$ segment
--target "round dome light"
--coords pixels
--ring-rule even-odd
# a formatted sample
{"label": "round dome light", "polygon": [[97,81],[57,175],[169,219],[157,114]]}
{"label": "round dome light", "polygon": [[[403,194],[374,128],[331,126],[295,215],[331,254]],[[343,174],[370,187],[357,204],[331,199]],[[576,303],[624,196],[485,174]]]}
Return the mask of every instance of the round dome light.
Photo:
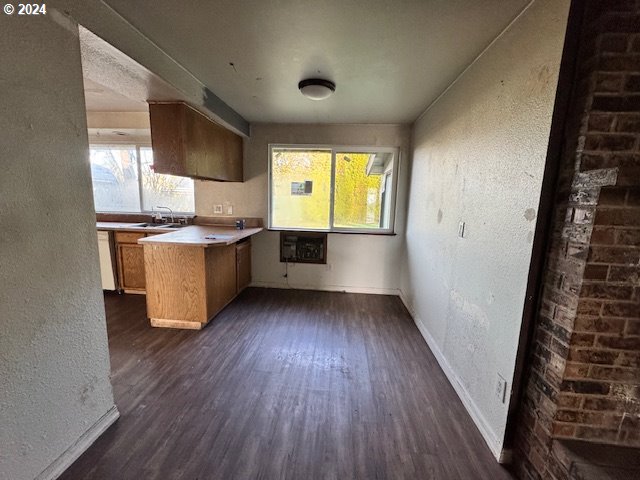
{"label": "round dome light", "polygon": [[327,98],[334,92],[336,87],[334,82],[322,79],[307,79],[299,82],[298,87],[301,93],[306,97],[312,100],[322,100]]}

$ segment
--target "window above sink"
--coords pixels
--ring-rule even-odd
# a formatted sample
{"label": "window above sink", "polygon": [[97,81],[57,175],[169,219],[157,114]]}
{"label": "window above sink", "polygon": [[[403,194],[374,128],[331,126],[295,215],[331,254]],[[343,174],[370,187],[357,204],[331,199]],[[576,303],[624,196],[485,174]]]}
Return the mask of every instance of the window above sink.
{"label": "window above sink", "polygon": [[90,149],[90,159],[95,208],[96,212],[151,213],[156,205],[168,206],[176,214],[191,214],[195,211],[194,198],[194,184],[192,179],[170,175],[153,173],[153,155],[151,147],[144,145],[109,145],[91,144]]}

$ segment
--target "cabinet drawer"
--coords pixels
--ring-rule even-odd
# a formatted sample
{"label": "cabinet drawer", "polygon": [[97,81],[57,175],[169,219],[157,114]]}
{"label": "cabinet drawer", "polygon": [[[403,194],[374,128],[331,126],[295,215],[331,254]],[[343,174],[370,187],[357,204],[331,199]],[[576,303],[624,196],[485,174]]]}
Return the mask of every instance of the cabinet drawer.
{"label": "cabinet drawer", "polygon": [[138,239],[145,237],[145,233],[131,232],[125,232],[115,231],[115,239],[117,243],[132,243],[136,244]]}

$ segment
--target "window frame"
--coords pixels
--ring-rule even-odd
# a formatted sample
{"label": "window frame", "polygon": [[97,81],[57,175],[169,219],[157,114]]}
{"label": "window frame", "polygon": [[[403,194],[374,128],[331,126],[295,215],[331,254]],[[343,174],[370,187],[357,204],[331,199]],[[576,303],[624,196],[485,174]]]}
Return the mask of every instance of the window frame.
{"label": "window frame", "polygon": [[[357,234],[380,235],[395,235],[395,221],[399,165],[401,158],[401,151],[399,147],[381,146],[358,146],[323,144],[291,144],[269,143],[268,147],[269,151],[268,160],[268,229],[275,231],[298,231]],[[273,201],[272,190],[273,179],[272,174],[273,153],[274,149],[298,150],[302,151],[311,150],[326,150],[331,151],[331,189],[330,194],[329,229],[316,229],[304,227],[299,228],[274,226],[272,216],[273,212],[272,205]],[[352,153],[392,153],[394,157],[391,171],[392,179],[389,215],[389,228],[350,228],[334,226],[336,156],[337,152]]]}
{"label": "window frame", "polygon": [[[149,148],[153,153],[152,144],[149,142],[110,142],[102,143],[93,141],[89,143],[89,163],[91,166],[91,148],[101,149],[107,149],[111,148],[118,149],[130,148],[136,150],[136,167],[138,178],[139,205],[140,211],[126,211],[102,210],[98,211],[94,206],[96,213],[105,214],[149,214],[154,213],[154,210],[143,210],[144,201],[143,194],[142,171],[142,163],[141,148]],[[194,183],[194,211],[189,212],[177,211],[173,211],[173,215],[178,216],[191,216],[195,215],[195,181]],[[93,178],[91,175],[92,185],[93,190]]]}

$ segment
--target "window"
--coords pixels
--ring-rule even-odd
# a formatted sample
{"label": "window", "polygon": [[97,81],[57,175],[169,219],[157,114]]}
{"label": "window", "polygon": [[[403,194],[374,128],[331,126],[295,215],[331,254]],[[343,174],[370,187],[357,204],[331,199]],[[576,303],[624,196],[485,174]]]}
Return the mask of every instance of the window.
{"label": "window", "polygon": [[91,145],[90,150],[90,158],[95,208],[99,212],[150,212],[157,206],[169,207],[176,213],[194,213],[194,188],[192,179],[177,176],[154,173],[152,149],[146,146],[132,145]]}
{"label": "window", "polygon": [[398,150],[394,148],[326,147],[315,147],[288,145],[271,145],[270,150],[270,185],[269,226],[274,229],[313,230],[337,232],[392,233],[395,201],[395,182],[398,160]]}

